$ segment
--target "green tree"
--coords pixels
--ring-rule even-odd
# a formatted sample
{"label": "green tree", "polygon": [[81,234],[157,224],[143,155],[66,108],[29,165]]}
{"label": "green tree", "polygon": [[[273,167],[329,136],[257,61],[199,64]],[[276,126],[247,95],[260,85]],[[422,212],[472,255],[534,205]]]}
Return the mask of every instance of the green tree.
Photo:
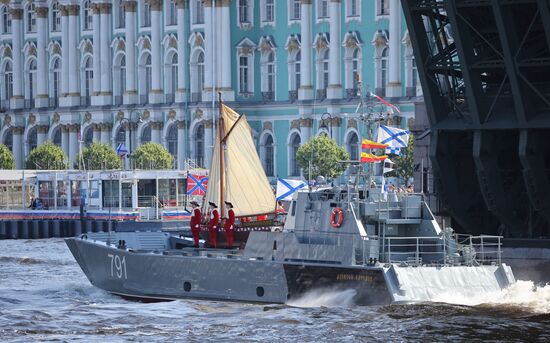
{"label": "green tree", "polygon": [[132,160],[133,158],[135,168],[142,169],[171,169],[173,165],[173,156],[169,153],[167,149],[161,145],[157,143],[146,143],[137,148],[132,155]]}
{"label": "green tree", "polygon": [[315,179],[319,176],[323,176],[333,178],[338,176],[345,171],[345,166],[337,162],[340,161],[349,159],[349,155],[345,149],[337,144],[334,140],[325,135],[321,135],[310,140],[298,149],[296,159],[297,157],[298,166],[304,170],[304,174],[309,177],[311,169],[311,179]]}
{"label": "green tree", "polygon": [[8,147],[3,144],[0,144],[0,169],[14,169],[15,167],[15,160],[12,152],[10,151]]}
{"label": "green tree", "polygon": [[58,146],[49,141],[33,149],[28,156],[26,160],[26,168],[29,169],[45,170],[50,169],[64,169],[68,168],[67,161],[68,159],[63,150]]}
{"label": "green tree", "polygon": [[[83,149],[81,153],[78,154],[74,163],[74,168],[79,169],[82,162],[84,163],[83,167],[87,170],[94,170],[117,169],[121,168],[121,163],[120,159],[112,147],[106,143],[94,142],[90,146]],[[81,155],[82,153],[82,161],[81,160]]]}
{"label": "green tree", "polygon": [[414,138],[412,134],[408,136],[409,138],[407,147],[401,149],[401,155],[391,155],[390,157],[396,166],[394,170],[386,175],[392,177],[397,177],[401,178],[404,182],[408,182],[409,179],[413,176],[414,164],[414,158],[413,154],[414,150]]}

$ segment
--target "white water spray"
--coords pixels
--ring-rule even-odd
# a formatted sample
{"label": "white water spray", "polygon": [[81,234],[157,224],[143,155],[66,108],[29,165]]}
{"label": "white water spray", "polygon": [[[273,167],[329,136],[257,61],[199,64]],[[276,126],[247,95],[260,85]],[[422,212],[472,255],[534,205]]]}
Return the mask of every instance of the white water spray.
{"label": "white water spray", "polygon": [[327,289],[316,289],[307,292],[298,298],[289,300],[286,304],[290,306],[307,308],[316,307],[352,307],[354,304],[353,298],[356,294],[356,291],[352,289],[343,290]]}
{"label": "white water spray", "polygon": [[525,281],[520,280],[504,289],[499,291],[471,296],[465,296],[461,294],[451,293],[435,296],[432,300],[438,302],[442,302],[452,304],[456,304],[472,306],[484,304],[499,305],[510,305],[522,307],[528,310],[540,313],[550,313],[550,283],[544,286],[538,287],[531,281]]}

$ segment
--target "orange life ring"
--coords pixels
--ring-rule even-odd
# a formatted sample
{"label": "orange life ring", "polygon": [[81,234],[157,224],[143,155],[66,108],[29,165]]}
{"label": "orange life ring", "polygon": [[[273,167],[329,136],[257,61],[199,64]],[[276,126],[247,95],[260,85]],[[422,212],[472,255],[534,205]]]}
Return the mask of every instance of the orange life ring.
{"label": "orange life ring", "polygon": [[[332,227],[336,229],[340,227],[341,226],[344,219],[344,215],[342,209],[340,208],[335,208],[332,210],[331,219],[331,223]],[[336,221],[336,216],[338,213],[338,218]]]}

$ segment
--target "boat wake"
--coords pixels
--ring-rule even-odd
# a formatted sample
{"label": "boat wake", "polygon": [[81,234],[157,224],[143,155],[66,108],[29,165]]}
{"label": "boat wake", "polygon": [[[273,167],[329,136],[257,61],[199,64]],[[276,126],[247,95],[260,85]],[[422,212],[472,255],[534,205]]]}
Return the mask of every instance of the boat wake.
{"label": "boat wake", "polygon": [[461,294],[442,294],[432,299],[434,301],[452,304],[473,306],[482,305],[508,305],[517,306],[527,310],[539,313],[550,313],[550,283],[543,286],[537,286],[531,281],[518,280],[516,283],[500,291],[489,293],[483,293],[473,296],[471,295],[465,296]]}
{"label": "boat wake", "polygon": [[351,307],[355,305],[353,299],[356,294],[356,290],[350,289],[343,290],[339,289],[316,289],[307,292],[295,299],[290,299],[286,304],[293,307],[311,308],[314,307]]}

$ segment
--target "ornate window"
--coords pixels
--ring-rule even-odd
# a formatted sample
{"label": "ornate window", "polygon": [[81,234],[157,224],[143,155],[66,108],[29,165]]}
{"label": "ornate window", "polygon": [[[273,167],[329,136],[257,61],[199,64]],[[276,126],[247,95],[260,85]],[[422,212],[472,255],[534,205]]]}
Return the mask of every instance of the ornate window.
{"label": "ornate window", "polygon": [[274,100],[275,96],[276,78],[276,74],[275,47],[270,36],[264,36],[260,39],[259,48],[261,52],[260,67],[261,65],[261,88],[262,96],[264,100]]}
{"label": "ornate window", "polygon": [[10,130],[7,130],[4,136],[4,141],[3,143],[9,150],[13,152],[13,134],[12,129],[8,129]]}
{"label": "ornate window", "polygon": [[360,11],[361,1],[357,0],[347,0],[346,8],[347,16],[348,17],[356,17],[360,16]]}
{"label": "ornate window", "polygon": [[3,99],[7,101],[8,101],[12,98],[13,94],[13,70],[12,65],[10,61],[9,61],[5,63],[4,71],[4,75],[3,82],[4,80],[3,89]]}
{"label": "ornate window", "polygon": [[325,48],[318,51],[317,70],[317,84],[318,98],[322,99],[326,98],[326,90],[328,86],[329,80],[329,48]]}
{"label": "ornate window", "polygon": [[116,11],[116,15],[114,16],[115,20],[115,28],[120,29],[125,28],[125,10],[124,5],[122,0],[115,0],[114,9]]}
{"label": "ornate window", "polygon": [[249,58],[246,56],[240,56],[239,59],[239,92],[242,93],[247,93],[250,91],[249,82],[250,73],[249,68]]}
{"label": "ornate window", "polygon": [[295,133],[291,136],[289,146],[289,175],[292,176],[299,176],[300,174],[300,169],[298,165],[297,158],[297,152],[300,146],[301,142],[301,138],[299,134]]}
{"label": "ornate window", "polygon": [[52,64],[52,75],[51,73],[52,81],[52,90],[51,94],[54,99],[58,99],[60,95],[61,85],[61,65],[60,58],[56,58]]}
{"label": "ornate window", "polygon": [[126,90],[126,64],[125,55],[120,56],[114,61],[118,60],[114,67],[114,75],[115,79],[114,96],[118,98],[117,104],[120,104],[123,96]]}
{"label": "ornate window", "polygon": [[85,147],[89,147],[93,142],[93,129],[91,125],[88,125],[88,126],[84,133],[83,142]]}
{"label": "ornate window", "polygon": [[26,20],[27,32],[31,33],[36,32],[36,18],[35,7],[34,3],[31,3],[27,5],[26,10]]}
{"label": "ornate window", "polygon": [[301,51],[297,51],[294,62],[294,90],[298,91],[301,85]]}
{"label": "ornate window", "polygon": [[376,7],[377,15],[380,16],[388,15],[389,13],[389,1],[391,0],[376,0]]}
{"label": "ornate window", "polygon": [[300,87],[301,63],[301,46],[299,40],[299,36],[295,35],[291,35],[287,40],[285,47],[288,52],[288,78],[289,100],[293,101],[298,98],[298,91]]}
{"label": "ornate window", "polygon": [[267,176],[274,176],[274,143],[273,136],[269,133],[265,135],[264,141],[261,143],[262,153],[263,164],[264,170]]}
{"label": "ornate window", "polygon": [[28,131],[27,136],[28,152],[30,153],[33,149],[37,147],[37,130],[36,126],[34,126]]}
{"label": "ornate window", "polygon": [[289,20],[292,21],[296,21],[300,20],[301,16],[301,0],[289,0],[289,11],[288,9],[289,15]]}
{"label": "ornate window", "polygon": [[359,160],[359,151],[360,153],[359,139],[357,133],[353,132],[350,132],[347,139],[346,145],[350,158],[350,160]]}
{"label": "ornate window", "polygon": [[53,32],[57,32],[61,31],[61,16],[59,10],[59,4],[56,2],[54,2],[51,7],[51,27]]}
{"label": "ornate window", "polygon": [[141,144],[143,144],[151,142],[151,126],[150,124],[146,124],[143,128],[141,135]]}
{"label": "ornate window", "polygon": [[419,86],[418,79],[418,75],[416,62],[414,57],[409,35],[407,31],[402,42],[403,42],[405,49],[404,59],[405,65],[405,74],[406,96],[416,96],[421,94],[421,90]]}
{"label": "ornate window", "polygon": [[142,55],[141,59],[140,68],[140,75],[143,75],[143,81],[139,83],[140,103],[144,104],[148,102],[148,94],[150,93],[152,86],[152,75],[151,54],[147,52]]}
{"label": "ornate window", "polygon": [[193,24],[204,24],[204,5],[202,0],[193,0],[192,12]]}
{"label": "ornate window", "polygon": [[375,83],[375,92],[377,95],[384,96],[388,77],[388,55],[389,51],[388,44],[388,36],[387,31],[383,30],[377,30],[374,35],[371,43],[373,43],[375,56],[374,57]]}
{"label": "ornate window", "polygon": [[178,145],[178,141],[177,126],[173,123],[168,129],[167,135],[166,138],[167,149],[172,156],[173,156],[175,160],[177,157]]}
{"label": "ornate window", "polygon": [[176,7],[175,0],[168,0],[167,3],[166,23],[168,25],[177,25],[177,11]]}
{"label": "ornate window", "polygon": [[93,16],[91,12],[90,4],[90,0],[87,0],[83,2],[82,8],[82,12],[83,30],[91,30],[93,25]]}
{"label": "ornate window", "polygon": [[266,90],[271,93],[275,93],[275,54],[272,50],[272,52],[270,52],[267,59],[266,68],[266,72],[267,86]]}
{"label": "ornate window", "polygon": [[380,67],[379,71],[380,75],[380,81],[379,88],[383,88],[387,85],[388,69],[388,54],[389,48],[385,48],[382,52],[380,60]]}
{"label": "ornate window", "polygon": [[91,96],[92,95],[93,85],[93,80],[94,76],[93,71],[93,58],[90,56],[88,56],[84,64],[84,71],[83,69],[84,74],[83,77],[84,83],[82,91],[82,96],[84,96],[87,98]]}
{"label": "ornate window", "polygon": [[249,2],[248,0],[239,0],[238,4],[239,8],[238,14],[239,16],[239,23],[251,23],[250,9]]}
{"label": "ornate window", "polygon": [[[178,68],[178,56],[175,52],[168,56],[167,57],[165,68],[165,88],[167,96],[167,102],[174,102],[173,96],[178,88],[177,82]],[[168,99],[168,97],[172,97],[172,99]]]}
{"label": "ornate window", "polygon": [[238,78],[238,90],[241,95],[248,96],[254,92],[254,87],[253,83],[254,77],[254,51],[256,48],[256,46],[250,39],[246,38],[237,45],[237,58],[238,68],[237,72]]}
{"label": "ornate window", "polygon": [[198,166],[203,167],[204,167],[204,143],[205,145],[204,138],[204,131],[205,129],[203,124],[200,124],[196,127],[194,136],[195,140],[194,152],[195,154],[195,162]]}
{"label": "ornate window", "polygon": [[117,146],[120,144],[125,144],[126,146],[126,129],[124,125],[120,125],[118,129],[118,131],[115,138],[115,145]]}
{"label": "ornate window", "polygon": [[7,33],[11,33],[11,15],[9,12],[8,6],[3,6],[1,10],[2,28],[2,33],[7,34]]}
{"label": "ornate window", "polygon": [[362,66],[362,55],[361,48],[362,44],[359,40],[359,35],[355,32],[351,31],[345,34],[343,45],[345,48],[345,76],[346,94],[348,98],[352,98],[357,97],[360,86]]}
{"label": "ornate window", "polygon": [[204,53],[202,50],[198,50],[193,54],[193,58],[191,60],[191,92],[192,102],[201,101],[201,93],[204,87],[205,75],[204,57]]}
{"label": "ornate window", "polygon": [[144,0],[141,7],[141,27],[150,27],[151,25],[151,9],[150,0]]}
{"label": "ornate window", "polygon": [[59,147],[63,146],[62,145],[62,132],[61,125],[58,125],[54,130],[53,134],[52,135],[52,140],[53,144]]}

